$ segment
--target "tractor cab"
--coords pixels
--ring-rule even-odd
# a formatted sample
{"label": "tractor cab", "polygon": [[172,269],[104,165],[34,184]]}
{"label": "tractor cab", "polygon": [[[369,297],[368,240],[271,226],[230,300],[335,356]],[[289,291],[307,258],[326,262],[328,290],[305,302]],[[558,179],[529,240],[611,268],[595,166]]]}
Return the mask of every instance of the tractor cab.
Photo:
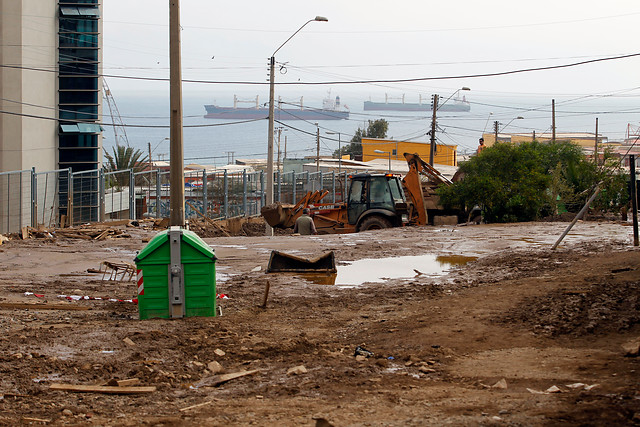
{"label": "tractor cab", "polygon": [[347,211],[348,223],[356,226],[358,230],[364,230],[378,228],[385,228],[402,225],[407,219],[407,205],[401,181],[398,177],[391,174],[370,174],[364,173],[351,176],[351,183],[347,203]]}

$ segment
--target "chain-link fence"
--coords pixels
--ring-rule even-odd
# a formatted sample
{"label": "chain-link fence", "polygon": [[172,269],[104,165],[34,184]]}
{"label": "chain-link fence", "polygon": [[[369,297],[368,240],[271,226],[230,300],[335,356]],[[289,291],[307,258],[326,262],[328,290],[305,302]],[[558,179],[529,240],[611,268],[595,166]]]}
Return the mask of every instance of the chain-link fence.
{"label": "chain-link fence", "polygon": [[[170,172],[156,170],[137,172],[131,170],[108,172],[93,170],[73,173],[68,169],[35,173],[35,169],[0,173],[0,233],[14,233],[26,226],[55,227],[101,221],[105,222],[126,219],[163,218],[169,216],[170,202]],[[266,200],[266,177],[263,171],[245,171],[238,172],[197,170],[185,172],[185,219],[204,217],[214,219],[258,215]],[[324,190],[330,192],[323,201],[331,202],[342,201],[346,192],[348,176],[346,172],[339,175],[332,172],[276,172],[274,176],[274,200],[294,204],[309,191]]]}

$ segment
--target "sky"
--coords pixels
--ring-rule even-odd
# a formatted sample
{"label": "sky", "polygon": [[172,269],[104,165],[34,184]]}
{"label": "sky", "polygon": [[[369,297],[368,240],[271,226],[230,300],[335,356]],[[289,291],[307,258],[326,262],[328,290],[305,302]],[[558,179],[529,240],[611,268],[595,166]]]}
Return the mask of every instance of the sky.
{"label": "sky", "polygon": [[[234,94],[249,98],[258,95],[266,102],[268,95],[267,58],[306,22],[318,15],[326,17],[328,22],[310,22],[277,52],[276,93],[283,96],[304,96],[309,100],[320,99],[330,90],[345,100],[382,100],[386,94],[397,98],[403,94],[408,102],[437,93],[444,100],[463,86],[471,89],[466,95],[472,102],[503,107],[501,120],[505,122],[530,110],[550,108],[551,99],[574,105],[595,116],[625,109],[625,115],[609,114],[621,136],[627,122],[640,121],[640,113],[633,110],[640,95],[640,56],[611,59],[640,53],[637,42],[640,38],[640,3],[635,0],[541,0],[533,2],[498,0],[473,1],[467,0],[438,2],[419,0],[382,1],[374,0],[239,1],[222,3],[209,0],[181,0],[182,71],[184,82],[184,96],[200,96],[229,106]],[[169,78],[169,0],[109,0],[104,3],[104,73],[114,96],[129,96],[144,92],[167,93],[168,83],[143,78]],[[389,82],[389,80],[418,79],[411,82]],[[126,77],[143,77],[137,81]]]}

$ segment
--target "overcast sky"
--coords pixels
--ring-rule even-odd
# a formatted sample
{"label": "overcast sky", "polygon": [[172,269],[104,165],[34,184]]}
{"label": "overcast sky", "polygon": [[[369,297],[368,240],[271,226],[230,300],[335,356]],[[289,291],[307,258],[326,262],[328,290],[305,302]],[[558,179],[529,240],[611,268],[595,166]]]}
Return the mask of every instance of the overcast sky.
{"label": "overcast sky", "polygon": [[[317,15],[326,16],[330,22],[311,22],[277,53],[277,62],[288,62],[287,73],[277,75],[277,82],[313,82],[452,77],[559,65],[636,53],[640,30],[640,1],[544,0],[532,2],[510,1],[391,1],[359,0],[214,2],[210,0],[181,0],[183,79],[265,82],[267,57],[303,24]],[[627,58],[555,70],[530,72],[506,76],[438,80],[397,84],[353,84],[340,87],[340,93],[383,94],[387,92],[448,92],[467,85],[475,92],[503,94],[602,94],[630,90],[640,85],[638,80],[639,58]],[[152,77],[168,77],[168,0],[110,0],[104,3],[105,74]],[[111,78],[109,82],[113,90],[157,89],[167,85]],[[228,85],[186,84],[184,91],[238,91]],[[307,91],[309,87],[290,88],[294,92]],[[257,92],[255,87],[243,87],[249,92]]]}

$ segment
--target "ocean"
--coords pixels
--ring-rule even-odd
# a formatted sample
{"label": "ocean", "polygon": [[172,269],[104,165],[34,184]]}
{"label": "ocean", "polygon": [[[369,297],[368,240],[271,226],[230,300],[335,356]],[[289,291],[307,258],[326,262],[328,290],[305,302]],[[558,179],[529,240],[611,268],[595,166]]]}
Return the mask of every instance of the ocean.
{"label": "ocean", "polygon": [[[349,120],[332,120],[315,123],[298,120],[284,122],[284,126],[276,124],[276,135],[274,139],[274,158],[280,146],[281,157],[298,158],[316,155],[316,130],[320,129],[320,155],[330,155],[339,147],[338,132],[341,146],[347,145],[358,128],[366,128],[368,120],[383,118],[389,122],[388,138],[428,142],[431,123],[431,112],[363,111],[363,100],[383,101],[384,96],[374,97],[350,94],[347,98],[341,96],[343,105],[347,105],[351,113]],[[183,135],[185,164],[195,163],[205,165],[223,166],[238,159],[267,159],[267,119],[255,121],[204,119],[204,104],[215,103],[221,106],[233,106],[233,94],[224,94],[215,100],[211,95],[198,93],[183,93]],[[500,123],[500,132],[511,133],[551,132],[551,99],[547,97],[532,97],[525,99],[519,97],[475,96],[465,95],[471,104],[471,112],[438,112],[438,143],[458,145],[458,153],[471,153],[476,150],[478,138],[485,132],[493,132],[495,120]],[[114,127],[106,124],[112,122],[110,111],[117,109],[123,127],[117,128],[120,143],[127,143],[147,155],[150,142],[153,160],[169,160],[169,97],[159,93],[124,94],[114,98],[116,108],[104,106],[104,149],[110,151],[116,142]],[[637,126],[640,121],[640,109],[634,98],[590,97],[556,98],[556,132],[595,132],[595,122],[598,117],[598,133],[610,141],[620,141],[625,138],[628,124]],[[305,107],[321,108],[323,96],[317,95],[304,98]],[[299,98],[283,98],[284,102],[299,103]],[[260,103],[268,101],[267,96],[261,96]],[[254,94],[243,99],[255,98]],[[417,102],[407,98],[406,102]]]}

